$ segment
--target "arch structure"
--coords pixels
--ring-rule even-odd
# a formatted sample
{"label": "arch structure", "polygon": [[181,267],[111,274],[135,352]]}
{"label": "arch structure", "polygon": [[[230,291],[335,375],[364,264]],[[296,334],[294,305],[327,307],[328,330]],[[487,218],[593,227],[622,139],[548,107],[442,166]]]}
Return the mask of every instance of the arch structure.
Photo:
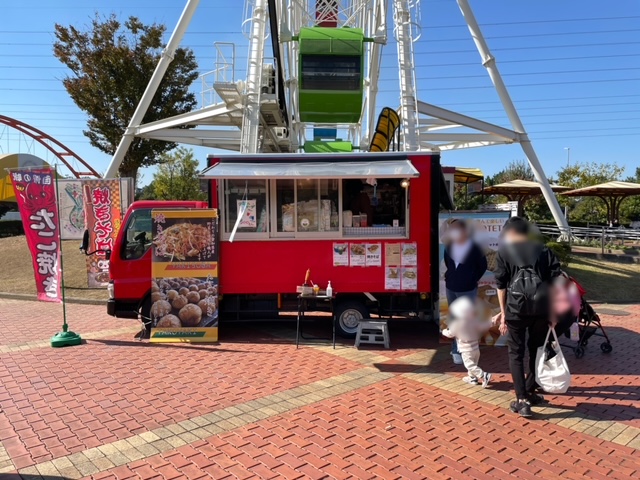
{"label": "arch structure", "polygon": [[[5,125],[22,133],[33,139],[46,148],[67,167],[75,178],[88,177],[102,178],[100,174],[78,155],[59,141],[40,130],[19,120],[2,115],[0,115],[0,125]],[[81,165],[86,168],[86,171],[77,171],[72,164],[73,160],[77,162]]]}

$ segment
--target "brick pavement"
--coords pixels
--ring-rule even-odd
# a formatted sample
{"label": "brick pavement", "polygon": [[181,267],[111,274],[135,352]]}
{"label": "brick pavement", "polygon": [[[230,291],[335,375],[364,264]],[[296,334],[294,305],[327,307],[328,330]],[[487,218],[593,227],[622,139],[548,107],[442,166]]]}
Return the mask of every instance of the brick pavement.
{"label": "brick pavement", "polygon": [[[12,325],[0,345],[0,473],[18,470],[24,478],[83,478],[383,478],[504,478],[508,476],[551,478],[629,478],[640,475],[640,399],[639,306],[623,307],[633,314],[626,317],[602,316],[611,333],[615,353],[605,357],[594,341],[581,361],[567,355],[574,376],[572,390],[566,395],[551,398],[551,405],[538,410],[538,420],[524,421],[505,409],[510,398],[505,349],[484,349],[480,363],[496,373],[494,386],[486,390],[461,383],[462,370],[452,365],[445,346],[439,346],[428,326],[420,326],[410,334],[392,330],[393,350],[356,350],[345,345],[334,350],[321,344],[297,349],[291,344],[291,326],[223,326],[222,342],[219,346],[151,345],[131,340],[136,323],[109,319],[99,306],[77,306],[69,316],[72,327],[89,339],[85,345],[59,350],[48,348],[49,328],[59,325],[55,305],[0,300],[0,319]],[[22,336],[15,310],[32,312]]]}

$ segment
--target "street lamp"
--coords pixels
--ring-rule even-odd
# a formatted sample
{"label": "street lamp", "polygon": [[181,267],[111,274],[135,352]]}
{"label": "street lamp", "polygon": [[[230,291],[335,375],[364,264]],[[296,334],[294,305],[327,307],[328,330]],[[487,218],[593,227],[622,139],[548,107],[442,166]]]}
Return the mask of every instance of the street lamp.
{"label": "street lamp", "polygon": [[564,148],[567,152],[567,168],[570,164],[570,152],[571,148],[569,147],[564,147]]}

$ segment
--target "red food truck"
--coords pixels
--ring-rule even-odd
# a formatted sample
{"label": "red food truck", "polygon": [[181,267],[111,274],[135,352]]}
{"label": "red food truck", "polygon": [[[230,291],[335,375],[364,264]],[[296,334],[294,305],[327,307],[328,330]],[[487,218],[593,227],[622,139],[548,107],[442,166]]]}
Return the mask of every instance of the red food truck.
{"label": "red food truck", "polygon": [[438,154],[426,152],[390,153],[308,154],[210,156],[201,177],[209,186],[209,202],[143,201],[133,203],[127,211],[110,259],[108,314],[122,318],[149,317],[151,277],[151,213],[153,209],[217,208],[219,212],[219,269],[220,319],[274,319],[282,312],[296,311],[297,303],[296,287],[303,283],[308,269],[312,280],[323,289],[331,282],[335,297],[334,310],[338,335],[354,337],[359,320],[375,314],[387,317],[430,317],[434,315],[438,291],[438,213],[442,207],[451,209],[451,200],[445,186]]}

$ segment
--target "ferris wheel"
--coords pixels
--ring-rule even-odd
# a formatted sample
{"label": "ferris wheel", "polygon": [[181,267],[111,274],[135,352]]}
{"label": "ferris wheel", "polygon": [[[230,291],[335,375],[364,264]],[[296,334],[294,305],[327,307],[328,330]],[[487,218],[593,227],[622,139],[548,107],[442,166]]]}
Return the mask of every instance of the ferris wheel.
{"label": "ferris wheel", "polygon": [[[506,128],[460,114],[420,100],[415,75],[414,44],[421,34],[421,0],[246,0],[243,29],[249,41],[246,79],[235,78],[235,45],[216,43],[216,69],[202,76],[202,101],[199,110],[143,125],[142,120],[183,36],[197,9],[200,0],[188,0],[155,71],[106,172],[106,177],[114,177],[134,137],[146,138],[229,150],[247,154],[265,153],[344,152],[354,148],[372,152],[393,148],[400,151],[438,151],[518,143],[526,155],[556,222],[562,228],[568,226],[473,13],[468,0],[456,1],[511,125]],[[398,106],[382,109],[376,104],[382,52],[388,42],[388,31],[395,37],[398,73]]]}

